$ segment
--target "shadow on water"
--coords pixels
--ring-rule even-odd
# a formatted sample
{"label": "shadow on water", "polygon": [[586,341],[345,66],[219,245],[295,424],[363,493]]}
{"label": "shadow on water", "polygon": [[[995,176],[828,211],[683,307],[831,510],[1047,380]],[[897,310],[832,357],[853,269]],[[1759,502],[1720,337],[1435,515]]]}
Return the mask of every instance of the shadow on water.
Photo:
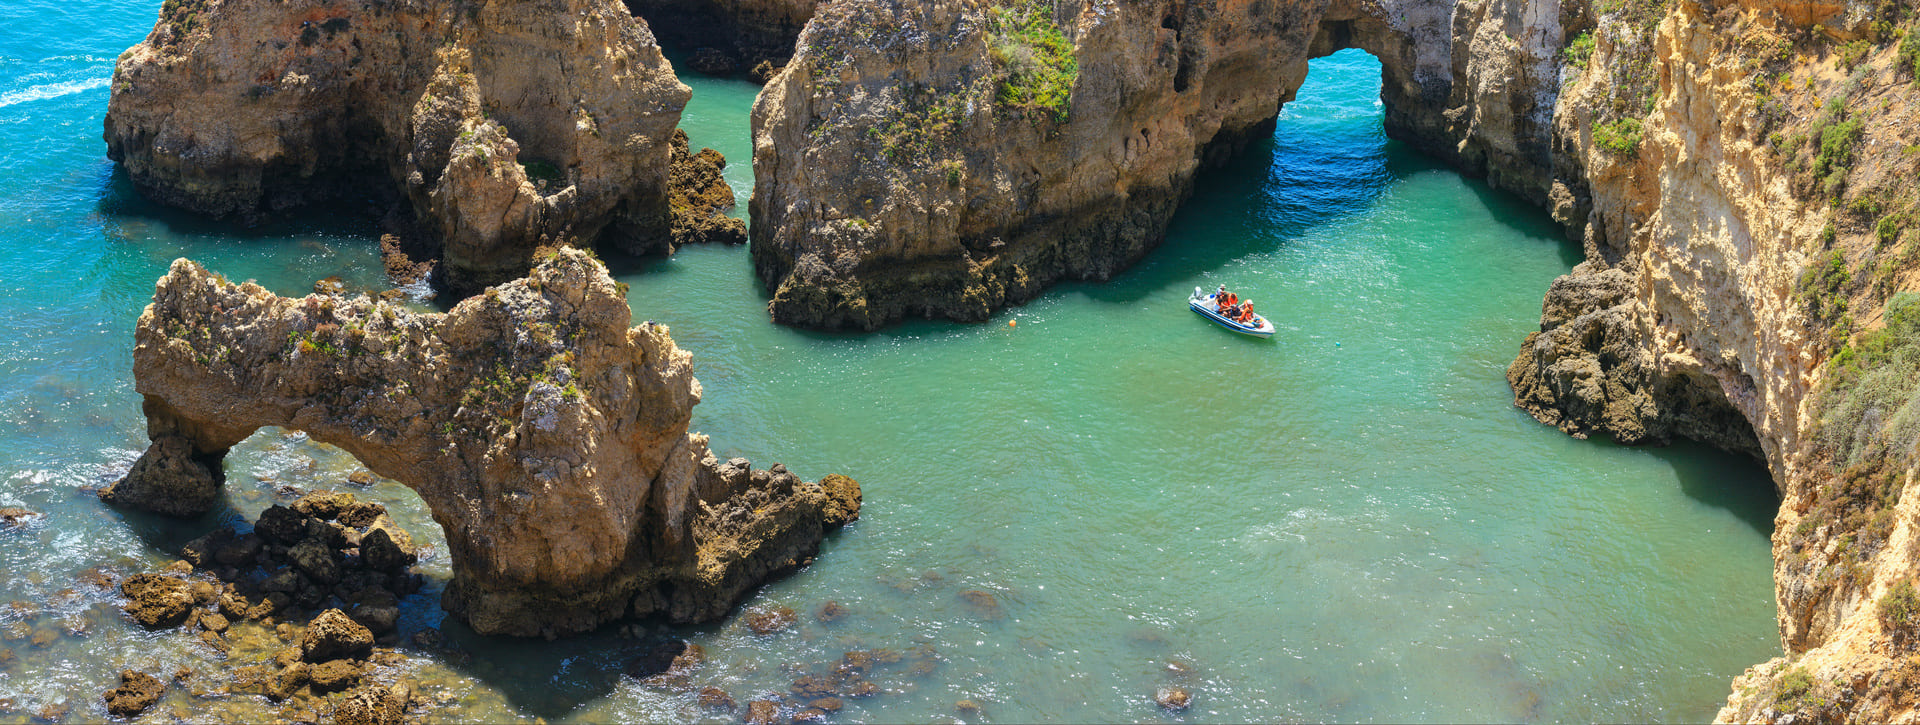
{"label": "shadow on water", "polygon": [[1720,450],[1701,443],[1682,441],[1670,446],[1648,449],[1649,454],[1671,465],[1685,495],[1701,503],[1726,510],[1762,536],[1770,537],[1781,498],[1764,463],[1745,456]]}
{"label": "shadow on water", "polygon": [[[332,200],[274,212],[255,225],[232,219],[223,219],[164,205],[149,199],[139,192],[121,166],[114,163],[100,181],[96,211],[108,220],[122,220],[158,224],[170,234],[213,238],[236,237],[245,240],[298,236],[329,236],[377,239],[379,235],[378,223],[391,204],[371,195],[361,198]],[[116,238],[125,241],[124,235],[112,234]]]}

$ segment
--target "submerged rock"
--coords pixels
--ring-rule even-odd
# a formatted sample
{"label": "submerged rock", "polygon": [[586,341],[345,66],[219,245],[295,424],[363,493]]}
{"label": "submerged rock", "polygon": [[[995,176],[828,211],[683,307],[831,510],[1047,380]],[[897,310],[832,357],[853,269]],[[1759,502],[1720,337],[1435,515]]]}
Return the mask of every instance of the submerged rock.
{"label": "submerged rock", "polygon": [[405,720],[407,702],[391,686],[369,685],[354,691],[339,701],[332,713],[332,719],[338,725],[398,725]]}
{"label": "submerged rock", "polygon": [[769,700],[756,700],[748,703],[747,712],[742,720],[749,725],[772,725],[778,721],[779,706],[777,702]]}
{"label": "submerged rock", "polygon": [[[185,260],[176,261],[138,324],[134,374],[155,444],[146,454],[217,470],[226,451],[263,425],[288,426],[345,449],[376,473],[414,488],[445,529],[454,575],[442,603],[476,630],[486,634],[547,635],[586,631],[613,619],[659,613],[678,623],[717,619],[764,578],[810,560],[827,530],[858,516],[859,488],[851,479],[829,477],[832,487],[806,482],[784,469],[756,470],[712,457],[705,437],[687,432],[700,392],[690,359],[658,324],[629,327],[632,311],[603,266],[582,251],[554,251],[531,276],[469,299],[445,314],[419,314],[368,299],[280,298],[253,284],[234,285]],[[347,516],[358,510],[334,494],[264,511],[255,529],[261,540],[301,551],[295,570],[320,585],[352,575],[327,548],[347,545],[348,530],[303,512]],[[408,538],[382,513],[358,537],[360,560],[373,572],[398,573],[414,561]],[[263,614],[261,599],[221,597],[221,610],[231,617],[259,618],[295,602],[314,607],[328,593],[295,580]],[[147,502],[149,490],[173,490],[176,477],[143,478],[137,463],[114,500]],[[189,497],[212,505],[219,481],[203,476]]]}
{"label": "submerged rock", "polygon": [[14,507],[0,508],[0,531],[24,527],[26,525],[45,517],[44,515],[27,509]]}
{"label": "submerged rock", "polygon": [[781,605],[756,608],[747,613],[746,625],[750,631],[757,635],[765,636],[779,633],[791,627],[797,620],[797,615],[792,608]]}
{"label": "submerged rock", "polygon": [[731,695],[717,687],[707,686],[700,689],[697,697],[698,703],[703,707],[716,710],[731,711],[737,706]]}
{"label": "submerged rock", "polygon": [[1170,686],[1159,688],[1156,692],[1154,697],[1155,703],[1164,709],[1172,711],[1184,711],[1191,705],[1192,695],[1188,690],[1182,687]]}
{"label": "submerged rock", "polygon": [[675,77],[646,24],[615,0],[561,0],[549,3],[473,3],[456,0],[359,4],[299,0],[273,3],[175,3],[164,6],[151,34],[118,58],[105,124],[108,152],[143,194],[159,202],[213,215],[254,219],[318,199],[383,191],[405,201],[414,218],[441,243],[444,265],[435,282],[464,292],[523,275],[542,240],[603,239],[634,253],[667,246],[669,138],[690,93]]}
{"label": "submerged rock", "polygon": [[147,710],[164,694],[166,687],[165,683],[145,673],[132,670],[123,670],[120,675],[120,685],[104,694],[108,712],[115,717],[130,718]]}

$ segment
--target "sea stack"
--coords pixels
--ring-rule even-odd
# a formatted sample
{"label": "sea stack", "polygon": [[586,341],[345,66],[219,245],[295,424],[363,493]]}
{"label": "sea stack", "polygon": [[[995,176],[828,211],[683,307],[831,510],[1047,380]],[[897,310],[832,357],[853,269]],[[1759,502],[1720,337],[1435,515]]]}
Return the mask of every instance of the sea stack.
{"label": "sea stack", "polygon": [[443,246],[440,286],[465,294],[525,274],[537,245],[575,239],[636,253],[670,249],[667,175],[672,134],[688,97],[645,24],[615,0],[557,0],[545,3],[412,0],[394,2],[185,0],[165,3],[152,33],[118,60],[104,129],[108,150],[142,193],[160,202],[211,215],[251,220],[320,199],[372,194],[401,199],[422,232]]}

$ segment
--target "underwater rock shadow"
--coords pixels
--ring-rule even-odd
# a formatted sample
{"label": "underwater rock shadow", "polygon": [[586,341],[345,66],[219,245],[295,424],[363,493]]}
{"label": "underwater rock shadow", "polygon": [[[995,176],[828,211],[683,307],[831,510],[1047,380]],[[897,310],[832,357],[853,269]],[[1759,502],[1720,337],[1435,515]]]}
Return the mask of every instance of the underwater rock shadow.
{"label": "underwater rock shadow", "polygon": [[1774,529],[1774,519],[1780,504],[1779,495],[1765,464],[1747,457],[1690,441],[1679,441],[1670,446],[1648,448],[1647,452],[1672,467],[1684,493],[1695,501],[1726,510],[1762,536],[1770,539]]}
{"label": "underwater rock shadow", "polygon": [[99,181],[94,209],[111,227],[116,220],[131,219],[158,223],[171,233],[182,236],[237,237],[250,240],[286,237],[296,235],[360,238],[376,243],[380,235],[379,222],[397,200],[372,194],[358,198],[336,198],[277,212],[254,224],[235,219],[216,218],[154,202],[139,192],[121,164],[107,163]]}

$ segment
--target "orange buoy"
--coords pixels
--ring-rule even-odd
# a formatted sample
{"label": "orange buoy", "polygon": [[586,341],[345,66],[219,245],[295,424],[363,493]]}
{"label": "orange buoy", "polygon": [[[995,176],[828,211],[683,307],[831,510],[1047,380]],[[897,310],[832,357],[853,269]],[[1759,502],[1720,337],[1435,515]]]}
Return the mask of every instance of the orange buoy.
{"label": "orange buoy", "polygon": [[1018,320],[1009,320],[1008,326],[1011,328],[1016,326]]}

